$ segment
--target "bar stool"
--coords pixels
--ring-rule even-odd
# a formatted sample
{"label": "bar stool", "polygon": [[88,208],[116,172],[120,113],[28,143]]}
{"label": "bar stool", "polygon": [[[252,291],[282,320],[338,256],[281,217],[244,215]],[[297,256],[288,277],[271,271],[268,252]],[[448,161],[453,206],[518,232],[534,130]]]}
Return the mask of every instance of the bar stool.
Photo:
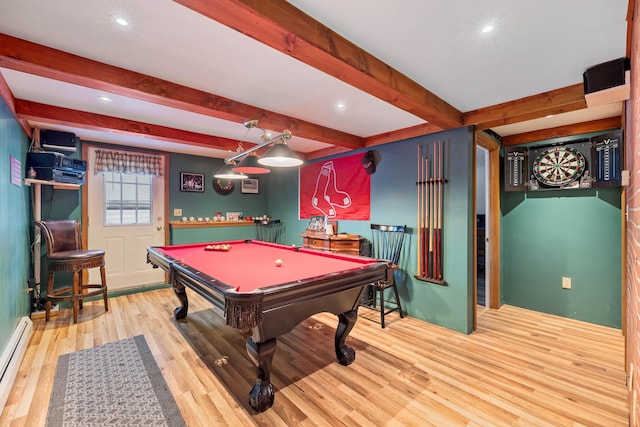
{"label": "bar stool", "polygon": [[[80,223],[74,220],[54,220],[50,221],[36,221],[35,223],[39,228],[47,244],[48,266],[49,273],[47,287],[45,321],[49,320],[52,302],[72,301],[73,322],[78,323],[78,310],[82,308],[83,299],[89,297],[102,294],[104,301],[105,311],[108,311],[107,287],[105,269],[105,250],[82,250]],[[72,272],[73,276],[72,285],[54,290],[54,278],[55,272],[66,271]],[[83,270],[100,267],[101,284],[84,284],[82,276]],[[93,291],[86,292],[89,288]]]}

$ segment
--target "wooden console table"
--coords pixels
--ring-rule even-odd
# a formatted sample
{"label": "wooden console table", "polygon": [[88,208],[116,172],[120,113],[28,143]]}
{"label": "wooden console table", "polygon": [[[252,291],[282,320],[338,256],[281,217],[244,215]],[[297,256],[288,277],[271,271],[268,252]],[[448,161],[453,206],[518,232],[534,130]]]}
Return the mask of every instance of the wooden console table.
{"label": "wooden console table", "polygon": [[342,253],[354,255],[360,255],[360,243],[364,238],[356,234],[338,234],[334,235],[318,234],[316,235],[302,234],[300,235],[303,239],[303,247],[329,251],[337,253]]}

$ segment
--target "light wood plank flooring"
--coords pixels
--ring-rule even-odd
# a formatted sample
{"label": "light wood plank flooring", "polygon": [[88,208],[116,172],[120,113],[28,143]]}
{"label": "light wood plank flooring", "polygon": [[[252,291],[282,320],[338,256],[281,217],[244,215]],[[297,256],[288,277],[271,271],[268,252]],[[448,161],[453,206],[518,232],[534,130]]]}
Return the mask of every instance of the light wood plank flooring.
{"label": "light wood plank flooring", "polygon": [[625,426],[628,418],[623,360],[623,339],[621,331],[507,306],[497,310],[481,311],[478,331],[468,336],[411,318],[389,317],[389,325],[383,331],[374,320],[378,314],[361,308],[360,318],[348,341],[357,353],[355,362],[347,368],[336,362],[333,347],[335,315],[317,314],[278,340],[271,378],[277,392],[274,407],[257,415],[249,409],[247,396],[255,377],[254,367],[246,355],[244,342],[238,332],[222,325],[222,320],[204,299],[190,292],[190,312],[186,321],[175,322],[172,313],[177,301],[170,288],[111,298],[111,310],[105,314],[101,302],[86,302],[78,324],[70,325],[70,310],[64,309],[47,324],[42,318],[34,321],[34,335],[0,420],[0,426],[40,426],[44,425],[58,355],[138,335],[144,335],[189,426],[341,426]]}

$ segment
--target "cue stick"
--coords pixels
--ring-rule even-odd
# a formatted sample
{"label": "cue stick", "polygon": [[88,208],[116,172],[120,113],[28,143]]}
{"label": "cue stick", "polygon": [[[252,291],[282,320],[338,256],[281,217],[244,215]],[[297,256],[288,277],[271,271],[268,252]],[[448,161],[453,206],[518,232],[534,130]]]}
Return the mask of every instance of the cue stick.
{"label": "cue stick", "polygon": [[429,189],[428,185],[428,161],[426,157],[426,147],[424,148],[424,154],[421,158],[423,166],[423,179],[424,183],[423,190],[423,218],[422,222],[423,234],[423,239],[421,243],[423,255],[422,254],[424,270],[424,276],[428,275],[428,203],[428,194]]}
{"label": "cue stick", "polygon": [[424,181],[422,176],[424,172],[422,169],[422,150],[419,143],[418,145],[418,228],[420,231],[420,237],[418,241],[418,276],[421,276],[424,269],[424,263],[422,249],[422,242],[424,231],[422,227],[423,205],[424,201],[423,200],[422,194],[424,190]]}
{"label": "cue stick", "polygon": [[439,237],[438,230],[438,208],[439,204],[438,195],[438,190],[440,187],[440,183],[439,179],[440,175],[440,161],[438,155],[438,143],[437,141],[433,143],[433,179],[434,183],[433,200],[433,254],[433,277],[437,279],[438,277],[438,272],[440,268],[440,254],[438,244]]}
{"label": "cue stick", "polygon": [[427,149],[425,146],[425,154],[423,158],[425,174],[425,188],[424,207],[425,215],[423,227],[424,227],[423,242],[422,241],[423,249],[423,254],[425,269],[425,277],[428,277],[429,273],[429,257],[428,253],[429,249],[428,245],[430,229],[428,224],[429,220],[429,186],[430,186],[429,179],[429,167],[427,153]]}
{"label": "cue stick", "polygon": [[434,230],[435,208],[434,204],[435,200],[435,184],[434,180],[435,174],[435,144],[434,146],[434,155],[432,158],[432,163],[433,167],[429,181],[430,183],[429,208],[429,257],[430,269],[431,273],[429,277],[433,277],[433,273],[435,266],[435,260],[433,251],[434,249],[433,241],[434,237]]}
{"label": "cue stick", "polygon": [[422,207],[421,202],[422,186],[424,185],[422,180],[421,153],[421,149],[418,143],[417,148],[418,155],[417,160],[418,164],[417,165],[418,178],[417,193],[417,201],[418,207],[417,222],[419,229],[418,257],[418,277],[422,274],[423,269],[422,260],[422,240],[423,236],[422,221]]}
{"label": "cue stick", "polygon": [[445,181],[444,174],[444,151],[445,145],[444,141],[441,141],[440,146],[440,212],[438,215],[438,225],[440,229],[440,278],[441,280],[443,275],[442,272],[443,267],[442,254],[442,232],[444,231],[444,227],[442,224],[442,217],[444,214],[444,185]]}
{"label": "cue stick", "polygon": [[438,185],[437,220],[437,248],[438,258],[437,263],[438,265],[436,275],[438,279],[442,279],[442,203],[443,171],[444,162],[443,159],[443,144],[440,140],[438,154],[439,152],[438,161],[439,165],[438,170]]}
{"label": "cue stick", "polygon": [[429,270],[429,266],[427,258],[428,249],[426,244],[428,233],[427,223],[428,219],[428,210],[429,185],[428,181],[429,169],[427,164],[425,161],[425,155],[421,151],[420,161],[422,164],[422,179],[423,183],[422,190],[422,222],[420,226],[422,229],[422,240],[420,240],[420,247],[422,251],[422,259],[423,275],[427,275]]}

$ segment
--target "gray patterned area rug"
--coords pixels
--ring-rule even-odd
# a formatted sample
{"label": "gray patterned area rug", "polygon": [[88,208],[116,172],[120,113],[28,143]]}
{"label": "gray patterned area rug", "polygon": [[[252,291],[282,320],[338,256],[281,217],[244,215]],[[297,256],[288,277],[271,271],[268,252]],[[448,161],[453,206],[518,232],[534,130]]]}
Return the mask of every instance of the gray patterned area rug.
{"label": "gray patterned area rug", "polygon": [[186,425],[179,411],[175,401],[147,344],[143,335],[60,356],[58,360],[46,422],[46,426],[160,426],[177,427]]}

